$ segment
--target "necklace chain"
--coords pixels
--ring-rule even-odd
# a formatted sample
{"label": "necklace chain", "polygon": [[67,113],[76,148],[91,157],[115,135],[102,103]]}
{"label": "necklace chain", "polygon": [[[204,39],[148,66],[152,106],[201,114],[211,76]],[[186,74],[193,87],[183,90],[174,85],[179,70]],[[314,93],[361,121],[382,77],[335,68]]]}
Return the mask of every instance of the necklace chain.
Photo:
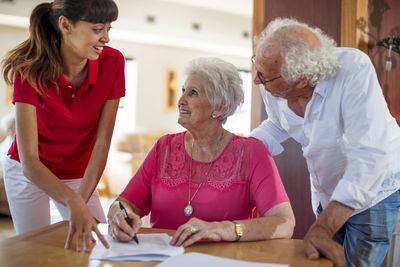
{"label": "necklace chain", "polygon": [[192,168],[192,160],[193,160],[192,156],[194,145],[194,138],[192,141],[190,156],[189,171],[189,184],[188,199],[188,203],[184,210],[184,215],[189,216],[193,213],[193,209],[191,205],[191,203],[202,185],[205,181],[214,163],[214,161],[217,155],[219,147],[220,147],[221,141],[224,134],[224,130],[223,130],[218,142],[218,143],[211,162],[207,171],[202,179],[200,184],[197,188],[195,192],[191,198],[191,188]]}

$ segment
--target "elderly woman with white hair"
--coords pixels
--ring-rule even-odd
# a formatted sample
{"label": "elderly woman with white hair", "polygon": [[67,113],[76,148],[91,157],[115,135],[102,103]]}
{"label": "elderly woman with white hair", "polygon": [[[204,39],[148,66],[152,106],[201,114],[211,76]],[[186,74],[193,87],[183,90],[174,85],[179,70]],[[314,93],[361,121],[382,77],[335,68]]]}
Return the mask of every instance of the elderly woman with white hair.
{"label": "elderly woman with white hair", "polygon": [[[111,206],[108,214],[109,224],[109,234],[118,241],[131,241],[141,224],[141,217],[151,212],[150,219],[151,227],[177,230],[170,244],[188,246],[199,240],[224,241],[245,241],[281,238],[291,238],[295,222],[293,212],[273,159],[262,142],[254,138],[240,137],[224,129],[223,125],[243,101],[242,81],[235,66],[218,58],[198,58],[189,62],[185,69],[186,78],[178,104],[179,110],[178,123],[188,131],[163,136],[156,143],[137,172],[122,193]],[[126,223],[120,208],[121,203],[126,209],[129,217],[132,221],[132,228]],[[259,218],[252,218],[256,207],[259,214]]]}

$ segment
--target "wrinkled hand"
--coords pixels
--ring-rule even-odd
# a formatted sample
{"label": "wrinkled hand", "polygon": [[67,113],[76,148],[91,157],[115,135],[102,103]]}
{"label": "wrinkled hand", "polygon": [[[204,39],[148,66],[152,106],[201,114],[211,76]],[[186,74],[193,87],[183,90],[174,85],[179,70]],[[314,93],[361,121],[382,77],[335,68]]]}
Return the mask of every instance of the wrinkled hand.
{"label": "wrinkled hand", "polygon": [[320,257],[320,253],[329,259],[333,261],[335,267],[340,267],[344,266],[344,251],[343,247],[332,239],[332,235],[323,227],[319,226],[315,223],[310,229],[304,238],[304,249],[306,254],[309,259],[317,259]]}
{"label": "wrinkled hand", "polygon": [[110,207],[108,214],[108,232],[111,237],[116,240],[122,242],[128,242],[132,240],[134,236],[139,230],[142,224],[142,222],[139,216],[129,209],[127,205],[124,205],[127,211],[128,215],[132,222],[132,227],[127,223],[120,209],[118,201],[115,201]]}
{"label": "wrinkled hand", "polygon": [[175,233],[169,245],[187,247],[200,240],[223,241],[234,241],[236,238],[236,236],[233,223],[229,221],[217,222],[208,222],[195,218],[191,218],[188,222],[180,226]]}
{"label": "wrinkled hand", "polygon": [[109,245],[102,234],[100,232],[97,227],[97,223],[95,219],[88,208],[83,199],[79,197],[72,200],[67,203],[67,208],[68,206],[70,216],[69,225],[69,230],[65,245],[65,248],[69,248],[72,240],[76,232],[76,252],[89,252],[92,250],[93,246],[96,241],[92,235],[92,231],[94,231],[102,243],[106,248],[109,248]]}

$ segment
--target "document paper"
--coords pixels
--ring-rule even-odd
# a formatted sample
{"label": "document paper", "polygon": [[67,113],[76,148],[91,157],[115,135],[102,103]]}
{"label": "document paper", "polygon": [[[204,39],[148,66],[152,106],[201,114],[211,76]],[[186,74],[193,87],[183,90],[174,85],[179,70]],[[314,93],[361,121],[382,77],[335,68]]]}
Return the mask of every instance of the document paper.
{"label": "document paper", "polygon": [[105,248],[99,240],[96,243],[89,258],[91,260],[127,261],[131,260],[140,261],[162,261],[172,256],[179,255],[184,253],[184,247],[177,247],[169,245],[169,243],[172,238],[166,234],[137,234],[139,245],[135,241],[127,242],[119,242],[112,239],[109,235],[105,235],[106,240],[111,244],[109,249]]}
{"label": "document paper", "polygon": [[158,267],[184,267],[188,266],[193,267],[202,267],[206,266],[219,267],[228,267],[226,266],[233,267],[290,267],[288,265],[265,263],[254,262],[239,260],[230,259],[201,253],[191,252],[193,253],[188,253],[178,256],[172,257],[155,266]]}

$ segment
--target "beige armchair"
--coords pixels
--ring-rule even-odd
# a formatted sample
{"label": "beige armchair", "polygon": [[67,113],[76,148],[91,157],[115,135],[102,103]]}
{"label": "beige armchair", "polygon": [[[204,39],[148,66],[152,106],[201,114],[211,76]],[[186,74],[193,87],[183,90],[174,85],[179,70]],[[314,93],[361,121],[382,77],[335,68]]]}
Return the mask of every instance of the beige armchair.
{"label": "beige armchair", "polygon": [[126,134],[117,144],[117,150],[121,152],[126,152],[131,153],[132,157],[131,161],[132,169],[132,175],[136,173],[137,169],[138,169],[150,150],[158,139],[166,133],[160,132],[153,132],[149,133]]}
{"label": "beige armchair", "polygon": [[160,132],[145,132],[141,133],[131,133],[120,136],[116,139],[114,147],[110,151],[105,171],[98,187],[99,192],[105,196],[114,197],[120,194],[132,177],[136,172],[151,149],[156,141],[166,133]]}

